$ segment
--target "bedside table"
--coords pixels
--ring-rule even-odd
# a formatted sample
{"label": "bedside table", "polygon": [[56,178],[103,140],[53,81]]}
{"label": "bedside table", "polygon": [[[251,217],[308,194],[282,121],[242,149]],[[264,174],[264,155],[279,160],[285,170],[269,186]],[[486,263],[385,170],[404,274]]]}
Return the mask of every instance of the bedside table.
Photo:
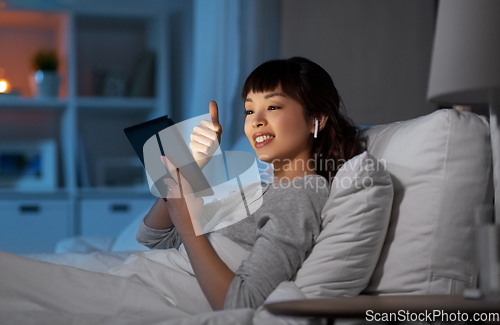
{"label": "bedside table", "polygon": [[[325,318],[331,321],[337,318],[361,318],[366,320],[379,321],[425,321],[430,322],[440,319],[451,321],[474,321],[474,317],[484,317],[477,320],[479,321],[500,322],[500,297],[486,299],[466,299],[461,295],[402,295],[380,296],[363,296],[300,300],[275,303],[264,305],[274,315],[304,317]],[[483,319],[489,315],[490,319]]]}

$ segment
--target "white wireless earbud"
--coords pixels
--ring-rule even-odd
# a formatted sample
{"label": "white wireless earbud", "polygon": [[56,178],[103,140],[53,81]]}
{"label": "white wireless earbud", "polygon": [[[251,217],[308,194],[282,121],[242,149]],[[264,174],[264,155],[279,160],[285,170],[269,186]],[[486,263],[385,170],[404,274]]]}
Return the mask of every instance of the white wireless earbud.
{"label": "white wireless earbud", "polygon": [[317,138],[319,123],[318,118],[315,118],[315,125],[314,138]]}

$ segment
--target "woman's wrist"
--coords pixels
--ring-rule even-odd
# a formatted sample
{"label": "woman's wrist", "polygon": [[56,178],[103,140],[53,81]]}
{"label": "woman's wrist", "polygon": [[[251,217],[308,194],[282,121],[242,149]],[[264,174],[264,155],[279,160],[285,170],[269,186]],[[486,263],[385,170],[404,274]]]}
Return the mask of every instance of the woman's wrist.
{"label": "woman's wrist", "polygon": [[200,235],[204,233],[200,223],[200,218],[204,202],[202,198],[194,197],[194,195],[187,200],[185,199],[170,199],[171,201],[165,205],[173,211],[170,211],[171,219],[175,226],[178,233],[182,236],[193,236]]}

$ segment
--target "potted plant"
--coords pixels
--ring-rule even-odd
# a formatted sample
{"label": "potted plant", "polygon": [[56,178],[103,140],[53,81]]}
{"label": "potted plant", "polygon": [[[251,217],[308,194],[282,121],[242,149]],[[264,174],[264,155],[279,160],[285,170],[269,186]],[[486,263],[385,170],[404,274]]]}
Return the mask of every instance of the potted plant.
{"label": "potted plant", "polygon": [[35,71],[34,77],[35,93],[37,97],[57,97],[59,91],[60,77],[57,72],[58,64],[59,63],[57,53],[54,51],[42,51],[37,52],[34,56],[32,61],[32,65]]}

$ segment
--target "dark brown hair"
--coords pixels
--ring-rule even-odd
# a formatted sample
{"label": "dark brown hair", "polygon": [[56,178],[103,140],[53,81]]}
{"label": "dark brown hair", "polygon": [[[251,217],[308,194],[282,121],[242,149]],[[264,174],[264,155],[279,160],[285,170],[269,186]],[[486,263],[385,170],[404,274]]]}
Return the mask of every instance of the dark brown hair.
{"label": "dark brown hair", "polygon": [[319,65],[307,59],[300,57],[291,57],[293,58],[267,61],[255,69],[248,77],[243,88],[242,97],[245,101],[249,92],[259,92],[274,91],[279,85],[286,95],[300,103],[304,109],[303,113],[306,120],[309,124],[314,118],[319,118],[323,115],[329,118],[325,126],[319,133],[312,146],[311,158],[315,159],[315,172],[330,181],[344,162],[363,151],[363,145],[358,136],[359,130],[345,114],[345,110],[337,90],[329,74]]}

